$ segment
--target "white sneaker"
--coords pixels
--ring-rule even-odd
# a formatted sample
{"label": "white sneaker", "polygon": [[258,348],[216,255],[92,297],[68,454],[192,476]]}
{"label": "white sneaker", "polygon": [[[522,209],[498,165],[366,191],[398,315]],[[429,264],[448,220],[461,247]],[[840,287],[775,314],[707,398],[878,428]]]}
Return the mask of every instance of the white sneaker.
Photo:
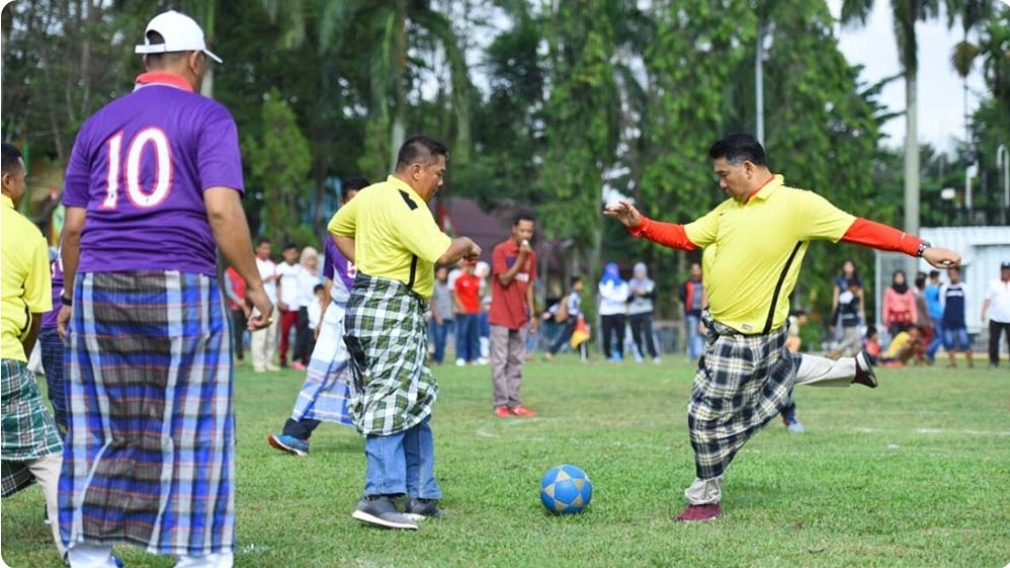
{"label": "white sneaker", "polygon": [[477,359],[475,363],[478,365],[487,365],[488,363],[488,359],[487,359],[483,357]]}
{"label": "white sneaker", "polygon": [[467,361],[461,358],[457,358],[456,362],[456,366],[465,366]]}
{"label": "white sneaker", "polygon": [[652,360],[654,364],[659,364],[661,363],[661,359],[659,356],[655,356]]}

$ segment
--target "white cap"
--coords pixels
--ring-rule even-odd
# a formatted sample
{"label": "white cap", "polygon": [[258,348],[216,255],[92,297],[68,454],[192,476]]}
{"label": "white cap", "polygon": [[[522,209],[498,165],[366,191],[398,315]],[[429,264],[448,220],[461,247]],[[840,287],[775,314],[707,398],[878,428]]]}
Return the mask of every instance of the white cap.
{"label": "white cap", "polygon": [[[224,63],[219,57],[207,49],[203,31],[197,22],[188,16],[174,10],[170,10],[155,17],[150,21],[145,31],[145,44],[136,46],[135,53],[141,54],[201,51],[218,63]],[[156,32],[164,38],[164,44],[150,44],[146,34],[152,31]]]}

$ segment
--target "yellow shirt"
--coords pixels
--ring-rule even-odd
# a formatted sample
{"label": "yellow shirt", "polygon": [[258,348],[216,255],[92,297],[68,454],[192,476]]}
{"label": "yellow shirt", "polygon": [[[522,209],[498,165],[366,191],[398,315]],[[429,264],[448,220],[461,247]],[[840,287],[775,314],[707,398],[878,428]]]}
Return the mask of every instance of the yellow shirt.
{"label": "yellow shirt", "polygon": [[359,192],[354,199],[339,209],[327,227],[331,234],[355,238],[355,268],[368,276],[390,278],[409,285],[414,292],[426,299],[432,296],[434,285],[434,264],[450,247],[452,240],[439,229],[425,201],[405,182],[391,175],[386,181],[374,184]]}
{"label": "yellow shirt", "polygon": [[11,198],[0,195],[2,214],[0,218],[0,234],[2,246],[2,270],[0,274],[0,293],[2,297],[0,319],[0,358],[27,361],[27,355],[24,351],[21,341],[31,325],[31,313],[40,314],[52,310],[51,274],[46,241],[37,227],[15,210]]}
{"label": "yellow shirt", "polygon": [[856,218],[838,209],[822,197],[812,192],[785,186],[782,176],[777,175],[744,204],[729,198],[705,216],[685,226],[685,231],[691,242],[702,248],[717,246],[713,254],[705,253],[705,281],[710,310],[714,319],[745,334],[758,334],[777,329],[786,322],[789,312],[789,298],[794,287],[810,240],[825,239],[836,242],[842,238]]}
{"label": "yellow shirt", "polygon": [[885,355],[885,359],[897,359],[905,347],[909,342],[911,338],[909,333],[902,331],[895,335],[891,342]]}

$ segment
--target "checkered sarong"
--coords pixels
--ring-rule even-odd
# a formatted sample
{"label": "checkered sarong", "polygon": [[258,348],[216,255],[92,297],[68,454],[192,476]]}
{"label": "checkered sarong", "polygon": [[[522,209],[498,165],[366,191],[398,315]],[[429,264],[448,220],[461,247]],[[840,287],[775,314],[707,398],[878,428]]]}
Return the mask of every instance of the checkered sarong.
{"label": "checkered sarong", "polygon": [[296,421],[305,419],[326,421],[350,426],[354,424],[349,417],[347,408],[349,390],[347,378],[349,373],[347,348],[343,338],[344,334],[344,307],[332,302],[324,315],[317,341],[312,353],[306,378],[300,391],[290,418]]}
{"label": "checkered sarong", "polygon": [[0,440],[0,476],[2,480],[2,497],[7,497],[31,485],[36,480],[27,467],[28,462],[53,454],[59,454],[62,450],[61,439],[53,418],[42,400],[34,375],[29,371],[25,362],[4,358],[0,363],[0,422],[2,426],[2,436]]}
{"label": "checkered sarong", "polygon": [[232,403],[233,386],[230,325],[216,277],[174,271],[79,274],[75,283],[73,312],[69,326],[65,373],[70,416],[59,491],[61,537],[68,546],[83,542],[102,545],[133,544],[153,553],[197,556],[234,550],[234,421]]}
{"label": "checkered sarong", "polygon": [[355,425],[363,435],[390,435],[408,430],[431,414],[438,390],[435,379],[427,363],[427,325],[423,316],[428,303],[399,281],[368,276],[358,272],[348,301],[345,319],[345,339],[351,359],[352,380],[349,413]]}
{"label": "checkered sarong", "polygon": [[711,318],[706,311],[704,322],[709,331],[705,350],[694,380],[688,411],[688,420],[691,440],[695,455],[697,478],[704,480],[713,479],[723,475],[737,452],[749,438],[777,415],[790,399],[795,376],[794,360],[785,346],[787,331],[784,326],[765,335],[743,335]]}
{"label": "checkered sarong", "polygon": [[64,350],[64,343],[56,328],[43,328],[38,337],[38,343],[41,349],[42,363],[46,381],[48,398],[52,407],[55,420],[60,432],[65,432],[67,427],[67,403],[65,394],[63,366]]}

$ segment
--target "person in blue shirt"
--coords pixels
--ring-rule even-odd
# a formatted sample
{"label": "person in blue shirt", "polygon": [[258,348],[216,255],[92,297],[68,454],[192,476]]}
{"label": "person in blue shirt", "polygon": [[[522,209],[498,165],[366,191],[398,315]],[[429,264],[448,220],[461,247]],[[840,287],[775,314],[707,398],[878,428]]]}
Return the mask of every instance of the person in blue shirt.
{"label": "person in blue shirt", "polygon": [[944,332],[944,345],[949,357],[949,368],[956,368],[955,354],[957,349],[963,350],[967,359],[969,369],[973,367],[971,344],[966,327],[966,315],[968,299],[967,288],[960,280],[961,272],[959,267],[952,267],[948,269],[949,283],[942,287],[940,296],[943,307],[943,313],[942,324]]}
{"label": "person in blue shirt", "polygon": [[943,328],[943,314],[944,310],[940,295],[941,285],[940,276],[940,272],[936,270],[929,271],[929,282],[923,292],[927,305],[928,312],[933,325],[934,336],[931,342],[926,349],[926,356],[929,363],[933,364],[935,360],[935,353],[943,343],[944,339]]}

